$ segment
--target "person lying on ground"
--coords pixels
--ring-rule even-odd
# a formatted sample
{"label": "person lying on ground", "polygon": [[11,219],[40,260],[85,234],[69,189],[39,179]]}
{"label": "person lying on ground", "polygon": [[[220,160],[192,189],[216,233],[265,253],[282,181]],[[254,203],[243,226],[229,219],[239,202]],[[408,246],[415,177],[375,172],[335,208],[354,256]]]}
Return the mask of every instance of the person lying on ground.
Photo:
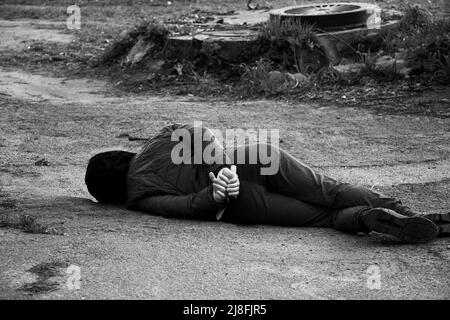
{"label": "person lying on ground", "polygon": [[[332,228],[348,233],[368,233],[372,231],[393,236],[406,243],[423,243],[450,234],[450,214],[418,214],[398,200],[361,186],[341,182],[315,171],[285,151],[269,144],[247,144],[226,152],[222,149],[224,161],[220,163],[189,163],[173,164],[173,150],[182,139],[173,141],[174,131],[185,128],[192,135],[194,128],[188,125],[173,124],[163,128],[158,135],[148,140],[138,154],[120,150],[100,153],[91,158],[87,167],[85,179],[89,193],[100,203],[126,204],[128,208],[156,215],[173,218],[216,220],[218,216],[221,221],[239,224],[265,224],[298,227],[319,227]],[[278,163],[278,170],[273,174],[260,174],[267,164],[262,164],[259,158],[254,164],[247,160],[258,152],[258,148],[268,148],[272,151],[271,159]],[[246,161],[237,161],[239,153],[244,154]],[[187,142],[186,148],[192,148],[191,142]],[[210,143],[216,143],[212,134]],[[232,165],[236,165],[236,171],[231,170]],[[203,127],[203,132],[211,132]],[[201,146],[204,150],[208,142]]]}

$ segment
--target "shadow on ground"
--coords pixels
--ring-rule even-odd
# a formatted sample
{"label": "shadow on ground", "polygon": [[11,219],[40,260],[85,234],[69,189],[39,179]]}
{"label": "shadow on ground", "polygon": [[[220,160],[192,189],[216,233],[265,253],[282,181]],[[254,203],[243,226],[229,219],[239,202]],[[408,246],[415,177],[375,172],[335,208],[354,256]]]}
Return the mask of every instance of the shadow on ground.
{"label": "shadow on ground", "polygon": [[[40,222],[57,221],[65,225],[66,235],[32,235],[13,229],[2,229],[2,257],[9,257],[0,264],[2,298],[230,298],[284,298],[307,299],[396,298],[449,298],[447,269],[450,252],[444,239],[425,245],[403,245],[390,238],[374,234],[351,236],[330,229],[294,228],[263,226],[239,226],[231,224],[180,220],[160,218],[111,206],[99,205],[88,199],[64,196],[44,199],[33,204],[25,203],[21,210],[38,217]],[[66,286],[70,276],[64,272],[69,265],[79,266],[81,282],[79,290],[71,290]],[[379,273],[381,281],[379,288],[370,287],[371,279]]]}

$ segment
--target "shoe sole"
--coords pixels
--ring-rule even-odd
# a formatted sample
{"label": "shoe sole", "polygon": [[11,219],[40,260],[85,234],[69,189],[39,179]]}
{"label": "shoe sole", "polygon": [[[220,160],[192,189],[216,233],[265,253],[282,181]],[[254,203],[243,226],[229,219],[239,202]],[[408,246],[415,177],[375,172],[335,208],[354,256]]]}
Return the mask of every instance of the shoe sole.
{"label": "shoe sole", "polygon": [[368,215],[367,220],[367,224],[373,231],[394,236],[407,243],[424,243],[436,238],[438,234],[438,227],[430,220],[423,217],[412,217],[397,215],[384,209],[372,209],[373,214]]}
{"label": "shoe sole", "polygon": [[450,236],[450,213],[445,213],[447,214],[426,214],[422,216],[422,217],[430,220],[436,224],[439,230],[439,232],[438,236]]}

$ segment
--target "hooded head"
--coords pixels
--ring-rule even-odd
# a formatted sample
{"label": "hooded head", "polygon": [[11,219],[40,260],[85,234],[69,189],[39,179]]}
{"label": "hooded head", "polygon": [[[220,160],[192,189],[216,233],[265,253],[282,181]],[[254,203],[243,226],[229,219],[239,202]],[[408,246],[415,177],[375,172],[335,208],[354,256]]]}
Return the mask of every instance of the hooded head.
{"label": "hooded head", "polygon": [[99,203],[116,204],[124,204],[127,199],[126,177],[130,161],[134,157],[135,153],[117,150],[119,151],[110,151],[101,153],[96,155],[90,159],[86,170],[85,181],[89,192]]}

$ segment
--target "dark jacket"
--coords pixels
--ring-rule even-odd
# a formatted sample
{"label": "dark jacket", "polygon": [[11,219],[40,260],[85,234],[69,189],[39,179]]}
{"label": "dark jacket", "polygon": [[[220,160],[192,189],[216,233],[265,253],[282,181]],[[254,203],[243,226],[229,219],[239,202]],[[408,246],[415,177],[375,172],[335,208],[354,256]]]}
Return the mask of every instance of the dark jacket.
{"label": "dark jacket", "polygon": [[[139,153],[131,160],[127,176],[127,204],[129,208],[143,211],[153,214],[169,217],[203,219],[214,220],[216,212],[225,207],[225,203],[218,203],[213,199],[212,190],[212,184],[209,178],[209,172],[214,172],[215,176],[226,165],[222,164],[194,164],[194,128],[189,125],[173,124],[163,128],[158,135],[148,140]],[[174,164],[171,157],[172,150],[180,141],[172,141],[172,133],[179,128],[188,130],[192,138],[188,147],[188,141],[181,141],[187,147],[191,148],[191,164]],[[211,142],[202,142],[202,151],[207,145]]]}

